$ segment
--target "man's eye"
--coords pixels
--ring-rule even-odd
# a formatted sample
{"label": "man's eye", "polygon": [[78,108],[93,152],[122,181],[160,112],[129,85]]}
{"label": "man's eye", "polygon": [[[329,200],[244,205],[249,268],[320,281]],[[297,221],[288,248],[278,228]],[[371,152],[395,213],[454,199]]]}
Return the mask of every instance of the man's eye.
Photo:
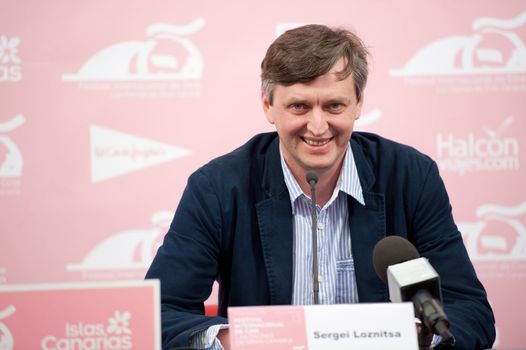
{"label": "man's eye", "polygon": [[345,106],[341,103],[333,103],[329,105],[328,106],[328,110],[331,112],[336,113],[334,112],[339,112],[343,111],[343,110]]}
{"label": "man's eye", "polygon": [[307,108],[306,107],[304,104],[300,103],[295,103],[290,105],[290,109],[297,112],[303,111]]}

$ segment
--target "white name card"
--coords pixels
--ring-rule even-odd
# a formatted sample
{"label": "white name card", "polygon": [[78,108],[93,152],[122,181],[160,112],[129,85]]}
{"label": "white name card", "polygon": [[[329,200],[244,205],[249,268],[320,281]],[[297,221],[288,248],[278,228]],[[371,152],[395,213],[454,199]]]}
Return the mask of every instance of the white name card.
{"label": "white name card", "polygon": [[231,346],[233,350],[347,350],[351,349],[370,350],[418,350],[418,344],[413,307],[412,303],[372,303],[368,304],[351,304],[329,305],[241,307],[231,307],[228,311],[230,328]]}

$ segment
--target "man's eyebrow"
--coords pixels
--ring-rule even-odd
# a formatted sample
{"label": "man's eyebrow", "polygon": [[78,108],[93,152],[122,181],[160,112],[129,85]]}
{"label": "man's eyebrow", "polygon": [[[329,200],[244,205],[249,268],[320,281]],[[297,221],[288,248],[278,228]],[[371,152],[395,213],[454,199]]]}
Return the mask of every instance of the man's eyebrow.
{"label": "man's eyebrow", "polygon": [[326,103],[330,104],[335,102],[344,103],[348,104],[349,103],[351,99],[349,97],[345,96],[338,96],[328,99]]}
{"label": "man's eyebrow", "polygon": [[302,104],[308,104],[309,102],[309,100],[307,98],[299,96],[292,96],[287,98],[283,100],[284,105],[295,104],[301,103]]}
{"label": "man's eyebrow", "polygon": [[[303,96],[292,96],[285,98],[283,101],[283,105],[298,104],[310,104],[311,100],[307,97]],[[347,96],[343,95],[339,96],[337,96],[329,98],[325,100],[323,100],[323,104],[325,105],[335,103],[341,103],[348,104],[351,102],[351,98]]]}

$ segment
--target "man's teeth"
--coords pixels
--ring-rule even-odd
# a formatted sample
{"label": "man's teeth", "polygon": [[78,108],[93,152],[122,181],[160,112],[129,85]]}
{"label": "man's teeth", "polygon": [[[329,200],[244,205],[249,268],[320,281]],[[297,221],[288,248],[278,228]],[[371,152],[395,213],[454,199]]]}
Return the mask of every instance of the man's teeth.
{"label": "man's teeth", "polygon": [[321,140],[317,140],[319,141],[313,140],[305,139],[305,141],[308,145],[315,146],[321,146],[327,144],[330,140],[331,139]]}

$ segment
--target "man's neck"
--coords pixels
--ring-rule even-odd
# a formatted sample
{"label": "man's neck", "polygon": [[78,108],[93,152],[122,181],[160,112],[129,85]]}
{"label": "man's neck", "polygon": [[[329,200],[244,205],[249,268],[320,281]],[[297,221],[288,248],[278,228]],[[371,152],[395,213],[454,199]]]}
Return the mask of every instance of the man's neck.
{"label": "man's neck", "polygon": [[[340,174],[341,168],[341,163],[340,166],[332,171],[321,172],[317,172],[318,177],[318,181],[316,185],[316,201],[319,206],[322,207],[329,201],[332,196],[338,180]],[[309,184],[305,181],[306,173],[301,175],[302,177],[298,179],[296,175],[294,174],[298,183],[300,187],[304,193],[310,196],[311,193]]]}

